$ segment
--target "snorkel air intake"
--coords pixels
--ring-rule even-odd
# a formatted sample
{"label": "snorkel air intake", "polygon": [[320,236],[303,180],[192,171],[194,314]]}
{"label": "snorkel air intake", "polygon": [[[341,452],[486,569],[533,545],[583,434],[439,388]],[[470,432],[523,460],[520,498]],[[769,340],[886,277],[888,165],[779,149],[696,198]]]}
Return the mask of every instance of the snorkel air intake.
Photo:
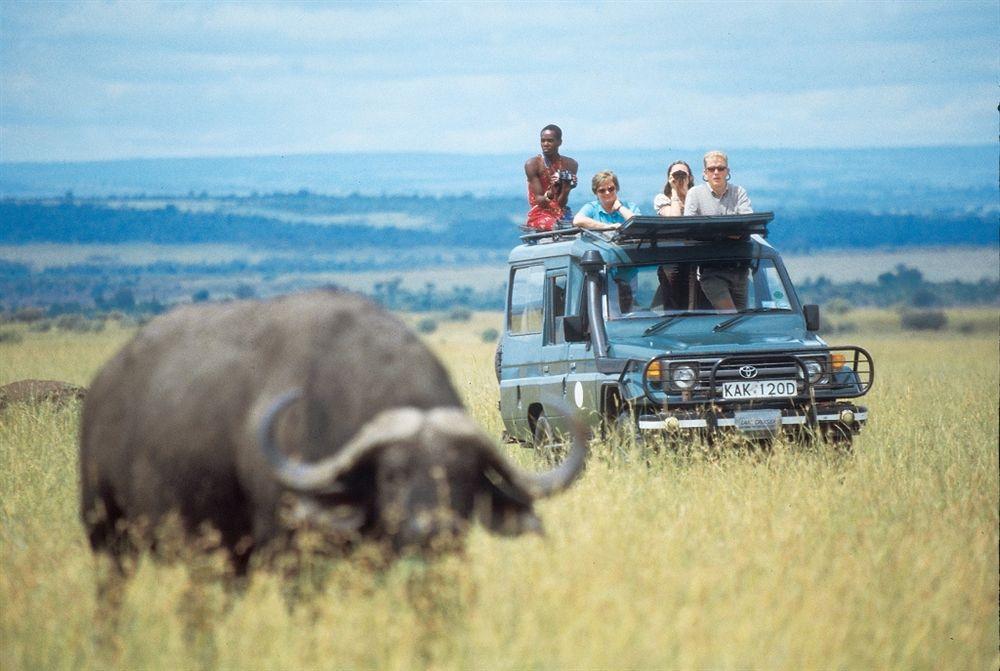
{"label": "snorkel air intake", "polygon": [[604,325],[600,291],[601,271],[605,265],[603,259],[597,250],[588,250],[581,256],[580,265],[585,275],[586,287],[587,310],[590,330],[595,357],[599,359],[606,358],[608,354],[608,340]]}

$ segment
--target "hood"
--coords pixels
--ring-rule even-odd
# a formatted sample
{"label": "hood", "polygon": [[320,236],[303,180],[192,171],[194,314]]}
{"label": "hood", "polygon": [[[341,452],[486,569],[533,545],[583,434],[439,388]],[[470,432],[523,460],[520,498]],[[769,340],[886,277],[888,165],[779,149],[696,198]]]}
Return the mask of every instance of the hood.
{"label": "hood", "polygon": [[725,330],[714,331],[713,327],[726,319],[725,315],[685,317],[671,324],[661,332],[643,336],[642,332],[656,321],[633,322],[627,325],[608,325],[609,355],[618,358],[630,358],[645,359],[663,353],[730,353],[804,349],[826,346],[816,334],[806,331],[802,319],[797,315],[766,315],[752,316]]}

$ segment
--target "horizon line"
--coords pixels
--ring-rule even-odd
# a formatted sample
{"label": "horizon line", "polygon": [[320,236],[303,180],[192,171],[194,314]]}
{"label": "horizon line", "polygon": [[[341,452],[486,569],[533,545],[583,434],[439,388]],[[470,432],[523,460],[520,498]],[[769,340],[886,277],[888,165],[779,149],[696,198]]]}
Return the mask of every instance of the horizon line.
{"label": "horizon line", "polygon": [[[139,161],[187,161],[275,158],[292,158],[371,155],[380,156],[461,156],[465,157],[520,156],[521,152],[508,151],[502,152],[490,151],[480,152],[407,150],[351,150],[346,151],[296,152],[283,153],[279,152],[248,154],[128,156],[123,157],[82,159],[18,160],[0,160],[0,166],[55,165],[108,163],[121,163]],[[786,151],[791,152],[814,151],[891,151],[925,149],[967,149],[993,147],[991,143],[942,143],[938,144],[857,146],[775,146],[771,147],[750,145],[724,148],[727,153],[746,151]],[[623,147],[618,149],[604,148],[579,148],[566,153],[619,151],[626,152],[678,152],[699,153],[704,151],[688,148],[666,147]]]}

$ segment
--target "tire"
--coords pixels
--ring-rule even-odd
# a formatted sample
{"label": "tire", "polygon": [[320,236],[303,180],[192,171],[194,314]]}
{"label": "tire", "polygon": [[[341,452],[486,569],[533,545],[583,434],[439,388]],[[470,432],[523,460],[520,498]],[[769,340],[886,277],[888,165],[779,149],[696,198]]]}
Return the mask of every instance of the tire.
{"label": "tire", "polygon": [[641,443],[642,439],[635,416],[626,408],[616,416],[614,424],[616,430],[623,439],[630,439],[637,444]]}
{"label": "tire", "polygon": [[542,448],[553,445],[556,441],[554,431],[544,412],[540,412],[534,423],[533,443],[536,448]]}
{"label": "tire", "polygon": [[558,441],[556,434],[545,414],[541,412],[535,420],[532,444],[536,451],[537,456],[547,465],[553,465],[560,462],[565,455],[566,446]]}
{"label": "tire", "polygon": [[849,427],[838,424],[832,424],[823,434],[824,441],[835,449],[838,453],[851,453],[853,450],[853,433]]}

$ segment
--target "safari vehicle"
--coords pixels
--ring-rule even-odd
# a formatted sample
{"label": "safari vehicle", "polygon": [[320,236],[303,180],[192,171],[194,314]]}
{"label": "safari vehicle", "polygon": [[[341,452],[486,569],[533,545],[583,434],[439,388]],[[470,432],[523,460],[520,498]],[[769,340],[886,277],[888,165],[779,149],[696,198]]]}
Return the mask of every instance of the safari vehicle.
{"label": "safari vehicle", "polygon": [[729,432],[751,439],[770,439],[781,431],[828,438],[848,445],[867,420],[867,409],[852,402],[870,390],[875,372],[870,354],[858,346],[829,347],[817,334],[820,325],[818,305],[801,305],[777,250],[765,240],[772,213],[710,217],[634,217],[610,234],[572,228],[526,235],[510,255],[504,328],[497,352],[500,410],[508,438],[538,445],[568,427],[566,413],[583,411],[596,435],[617,426],[644,437],[653,431],[676,443],[700,435],[710,442]]}

